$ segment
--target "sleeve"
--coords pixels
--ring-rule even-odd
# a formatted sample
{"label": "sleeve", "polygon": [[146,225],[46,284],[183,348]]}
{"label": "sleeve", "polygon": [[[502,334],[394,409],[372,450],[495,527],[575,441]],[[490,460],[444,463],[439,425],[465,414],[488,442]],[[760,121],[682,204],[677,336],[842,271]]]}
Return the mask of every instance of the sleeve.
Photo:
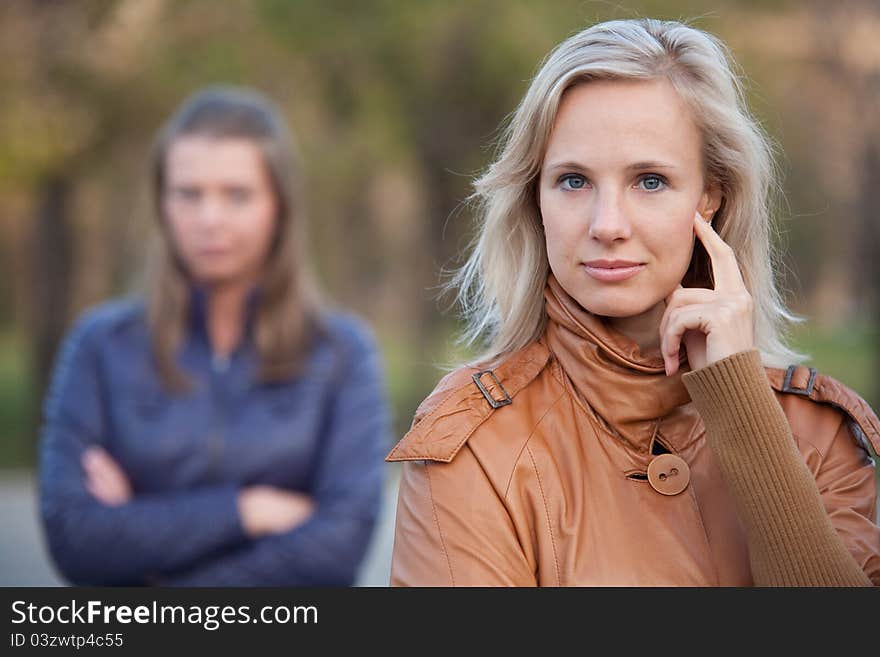
{"label": "sleeve", "polygon": [[76,325],[61,347],[44,407],[44,422],[41,433],[39,468],[40,511],[49,550],[59,570],[72,584],[85,585],[141,584],[156,573],[185,566],[245,540],[237,509],[237,489],[230,485],[135,498],[129,503],[115,507],[103,506],[86,489],[79,458],[88,445],[106,443],[106,396],[102,394],[99,370],[99,345],[94,318],[85,318]]}
{"label": "sleeve", "polygon": [[334,396],[321,459],[315,475],[312,493],[317,509],[307,521],[287,533],[261,538],[236,551],[182,572],[175,573],[160,582],[170,586],[345,586],[352,584],[368,546],[378,514],[385,472],[384,455],[390,441],[390,416],[380,361],[380,354],[371,337],[363,332],[349,357],[347,369]]}
{"label": "sleeve", "polygon": [[875,586],[880,586],[880,528],[876,523],[877,508],[876,469],[869,455],[854,438],[848,416],[828,406],[828,413],[835,415],[839,421],[833,440],[824,455],[818,453],[814,463],[808,458],[807,463],[813,473],[825,509],[835,530],[852,556]]}
{"label": "sleeve", "polygon": [[705,424],[707,440],[716,456],[746,532],[754,581],[758,586],[868,586],[871,581],[851,554],[828,514],[816,480],[798,449],[786,416],[774,395],[767,379],[757,349],[735,354],[682,376],[683,380]]}
{"label": "sleeve", "polygon": [[469,447],[465,445],[450,463],[426,461],[404,461],[399,492],[390,582],[392,586],[537,586],[535,570],[523,552],[513,523],[504,505]]}

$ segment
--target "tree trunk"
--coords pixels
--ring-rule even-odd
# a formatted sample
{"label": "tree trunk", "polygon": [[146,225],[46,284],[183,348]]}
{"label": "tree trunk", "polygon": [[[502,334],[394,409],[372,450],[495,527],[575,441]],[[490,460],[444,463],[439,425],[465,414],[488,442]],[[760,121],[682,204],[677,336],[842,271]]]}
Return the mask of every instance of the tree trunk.
{"label": "tree trunk", "polygon": [[30,325],[29,335],[34,375],[34,402],[31,413],[35,445],[40,422],[42,401],[46,393],[57,348],[68,326],[73,285],[73,234],[70,215],[71,182],[67,177],[55,175],[45,181],[38,192],[39,200],[31,238],[30,277],[32,292],[28,301]]}

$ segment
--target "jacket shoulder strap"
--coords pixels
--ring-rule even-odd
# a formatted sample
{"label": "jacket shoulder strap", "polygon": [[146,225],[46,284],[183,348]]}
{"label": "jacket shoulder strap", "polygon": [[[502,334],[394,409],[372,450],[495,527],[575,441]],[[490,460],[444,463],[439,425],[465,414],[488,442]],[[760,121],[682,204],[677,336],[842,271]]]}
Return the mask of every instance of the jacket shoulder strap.
{"label": "jacket shoulder strap", "polygon": [[791,394],[806,397],[815,402],[831,405],[845,413],[848,417],[854,438],[861,447],[870,453],[868,442],[872,446],[875,453],[880,454],[880,420],[864,399],[854,391],[830,376],[819,375],[814,368],[802,366],[792,365],[786,369],[766,368],[767,375],[773,389],[782,394]]}
{"label": "jacket shoulder strap", "polygon": [[550,356],[549,349],[539,341],[510,355],[494,369],[462,368],[444,377],[432,393],[418,408],[411,428],[386,457],[386,461],[427,460],[450,462],[475,430],[494,412],[514,403],[515,396],[545,368]]}

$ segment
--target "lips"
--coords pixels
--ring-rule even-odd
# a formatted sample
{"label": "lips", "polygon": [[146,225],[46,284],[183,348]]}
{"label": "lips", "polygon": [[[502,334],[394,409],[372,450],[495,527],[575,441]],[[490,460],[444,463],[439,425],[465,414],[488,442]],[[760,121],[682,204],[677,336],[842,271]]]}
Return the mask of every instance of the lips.
{"label": "lips", "polygon": [[220,247],[210,247],[202,248],[198,250],[198,255],[204,257],[213,257],[225,255],[229,250],[228,248]]}
{"label": "lips", "polygon": [[623,260],[610,260],[600,259],[587,262],[583,265],[587,274],[597,280],[604,282],[614,282],[626,280],[636,275],[644,269],[646,265],[638,262]]}

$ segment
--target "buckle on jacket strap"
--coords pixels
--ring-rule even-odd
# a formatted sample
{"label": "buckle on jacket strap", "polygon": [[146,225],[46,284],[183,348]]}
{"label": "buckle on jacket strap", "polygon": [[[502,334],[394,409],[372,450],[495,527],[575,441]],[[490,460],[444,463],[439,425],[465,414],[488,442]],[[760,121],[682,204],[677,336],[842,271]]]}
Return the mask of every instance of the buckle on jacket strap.
{"label": "buckle on jacket strap", "polygon": [[[483,370],[472,375],[473,379],[480,391],[489,403],[492,408],[495,409],[512,403],[512,399],[500,382],[492,370]],[[497,388],[504,396],[500,399],[495,399],[483,383],[482,384],[481,378],[484,374],[488,374],[491,378]]]}
{"label": "buckle on jacket strap", "polygon": [[781,391],[781,392],[795,394],[805,396],[809,396],[812,392],[817,372],[815,368],[810,367],[809,370],[810,376],[807,384],[805,388],[797,388],[791,386],[791,381],[798,366],[796,365],[792,365],[787,368]]}

